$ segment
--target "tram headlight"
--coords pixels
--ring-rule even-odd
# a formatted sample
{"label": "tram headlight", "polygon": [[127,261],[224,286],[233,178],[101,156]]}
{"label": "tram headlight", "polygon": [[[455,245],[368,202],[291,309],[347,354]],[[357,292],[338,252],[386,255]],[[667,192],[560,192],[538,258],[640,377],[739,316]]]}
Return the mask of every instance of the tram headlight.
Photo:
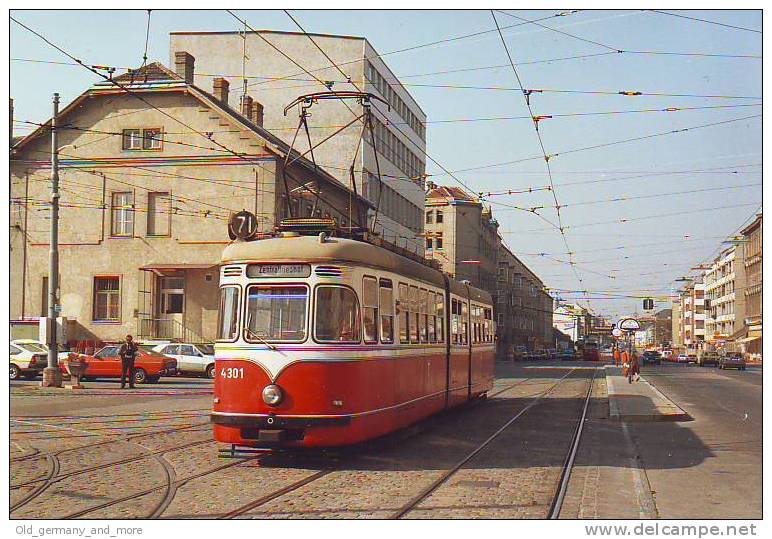
{"label": "tram headlight", "polygon": [[281,389],[278,385],[271,384],[265,387],[262,392],[262,396],[263,400],[267,405],[272,406],[277,406],[282,401],[283,397],[283,393]]}

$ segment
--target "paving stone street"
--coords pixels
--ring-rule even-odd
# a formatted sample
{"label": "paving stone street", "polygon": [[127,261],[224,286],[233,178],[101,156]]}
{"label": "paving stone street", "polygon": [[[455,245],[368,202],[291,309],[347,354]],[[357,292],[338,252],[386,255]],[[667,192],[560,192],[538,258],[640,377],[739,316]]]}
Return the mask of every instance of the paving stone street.
{"label": "paving stone street", "polygon": [[[120,392],[109,383],[94,383],[82,393],[40,389],[31,384],[12,385],[11,454],[11,517],[19,519],[58,518],[347,518],[546,518],[549,514],[588,389],[592,385],[584,432],[559,514],[560,518],[654,518],[675,510],[666,496],[673,487],[670,477],[684,473],[708,486],[711,478],[699,472],[709,461],[723,458],[705,447],[692,463],[670,456],[670,476],[658,475],[664,464],[652,441],[658,435],[665,441],[697,421],[639,423],[610,420],[605,368],[587,363],[498,363],[498,377],[488,399],[444,413],[404,431],[368,443],[343,449],[259,454],[246,458],[219,458],[208,418],[212,382],[179,378],[150,389]],[[753,388],[762,376],[754,373],[719,374],[680,366],[663,366],[644,374],[654,381],[672,381],[674,373],[693,377],[720,376],[729,387]],[[728,508],[751,517],[760,505],[760,488],[754,490],[752,477],[744,478],[744,507]],[[760,458],[753,448],[760,423],[748,425],[745,458]],[[486,441],[491,442],[469,459],[463,460]]]}

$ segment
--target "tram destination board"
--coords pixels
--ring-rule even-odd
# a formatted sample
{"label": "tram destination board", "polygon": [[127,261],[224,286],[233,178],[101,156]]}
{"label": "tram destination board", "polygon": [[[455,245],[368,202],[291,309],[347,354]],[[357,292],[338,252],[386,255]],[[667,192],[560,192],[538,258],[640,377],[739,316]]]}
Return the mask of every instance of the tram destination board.
{"label": "tram destination board", "polygon": [[247,276],[250,278],[273,277],[309,277],[311,272],[310,265],[306,264],[250,264],[247,268]]}

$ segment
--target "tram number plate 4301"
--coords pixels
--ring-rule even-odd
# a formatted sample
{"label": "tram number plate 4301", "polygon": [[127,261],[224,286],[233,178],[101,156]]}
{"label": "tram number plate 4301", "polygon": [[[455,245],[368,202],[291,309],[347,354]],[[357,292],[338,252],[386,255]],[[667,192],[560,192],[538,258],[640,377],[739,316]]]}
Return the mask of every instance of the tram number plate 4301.
{"label": "tram number plate 4301", "polygon": [[232,367],[227,368],[222,368],[220,372],[220,377],[224,379],[244,379],[244,369],[241,367],[236,368]]}

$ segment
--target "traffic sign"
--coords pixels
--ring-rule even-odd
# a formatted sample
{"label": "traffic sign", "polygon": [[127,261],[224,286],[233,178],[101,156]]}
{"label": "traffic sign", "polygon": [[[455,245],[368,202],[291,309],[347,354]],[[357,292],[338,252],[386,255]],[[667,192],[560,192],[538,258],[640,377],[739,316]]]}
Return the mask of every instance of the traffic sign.
{"label": "traffic sign", "polygon": [[632,318],[627,318],[620,320],[618,324],[618,328],[624,331],[636,331],[640,329],[640,324],[636,319]]}
{"label": "traffic sign", "polygon": [[228,223],[228,230],[230,239],[238,239],[247,240],[251,239],[256,235],[258,228],[257,218],[254,214],[245,210],[236,213],[231,216]]}

